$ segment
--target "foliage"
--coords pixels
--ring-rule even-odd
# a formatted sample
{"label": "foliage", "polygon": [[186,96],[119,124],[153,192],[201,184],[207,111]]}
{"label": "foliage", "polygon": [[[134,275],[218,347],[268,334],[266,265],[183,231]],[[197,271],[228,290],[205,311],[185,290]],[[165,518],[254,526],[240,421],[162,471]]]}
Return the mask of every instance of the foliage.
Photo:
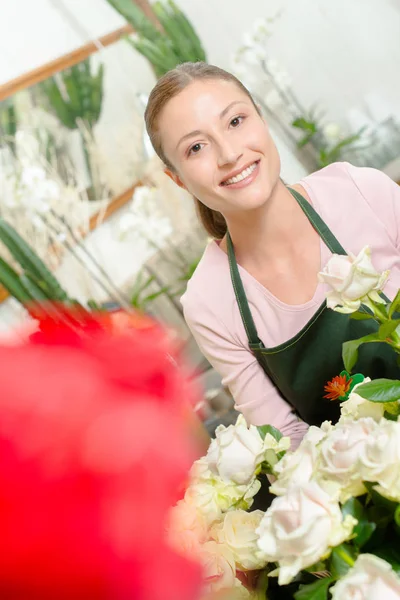
{"label": "foliage", "polygon": [[343,151],[355,149],[360,141],[365,128],[361,128],[358,132],[349,136],[333,141],[328,140],[324,132],[324,128],[322,123],[315,110],[311,110],[309,113],[298,117],[292,121],[292,126],[303,133],[303,137],[298,141],[297,146],[300,149],[310,144],[316,152],[317,166],[321,168],[338,161],[343,160]]}
{"label": "foliage", "polygon": [[[0,282],[10,294],[18,301],[36,318],[39,310],[52,316],[57,321],[65,321],[62,315],[55,305],[65,306],[80,306],[77,301],[69,297],[56,278],[27,242],[22,238],[14,228],[0,217],[0,241],[6,246],[10,253],[23,271],[19,274],[0,256]],[[93,306],[91,301],[88,306]]]}
{"label": "foliage", "polygon": [[42,82],[40,88],[47,98],[51,110],[66,128],[73,130],[78,128],[80,119],[91,130],[99,119],[102,107],[103,91],[104,67],[100,65],[96,73],[92,74],[91,59],[87,59]]}
{"label": "foliage", "polygon": [[188,62],[206,61],[206,55],[196,32],[188,19],[172,0],[159,1],[154,3],[152,7],[162,27],[162,30],[157,29],[132,0],[108,0],[109,4],[119,12],[133,27],[137,35],[137,39],[127,38],[128,42],[150,62],[158,78],[181,63]]}
{"label": "foliage", "polygon": [[94,187],[94,181],[91,162],[89,154],[87,136],[93,137],[93,129],[100,117],[102,108],[103,96],[104,67],[101,63],[96,72],[92,73],[91,59],[87,59],[42,82],[39,86],[47,99],[48,107],[65,127],[70,130],[78,130],[81,137],[86,166],[91,183],[88,193],[89,199],[97,199]]}

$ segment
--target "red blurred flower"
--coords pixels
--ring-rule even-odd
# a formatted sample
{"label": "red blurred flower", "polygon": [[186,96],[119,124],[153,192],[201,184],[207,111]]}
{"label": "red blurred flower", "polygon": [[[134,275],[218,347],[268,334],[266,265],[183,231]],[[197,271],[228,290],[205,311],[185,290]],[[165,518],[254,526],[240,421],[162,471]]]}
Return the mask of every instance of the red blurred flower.
{"label": "red blurred flower", "polygon": [[174,554],[164,543],[165,513],[174,502],[194,456],[186,428],[185,411],[194,393],[174,362],[167,337],[160,326],[136,324],[119,314],[119,328],[114,326],[107,315],[92,315],[79,321],[75,314],[64,325],[43,317],[40,330],[29,343],[16,347],[0,347],[0,530],[2,539],[0,553],[0,597],[9,600],[60,600],[73,598],[77,600],[194,600],[198,591],[199,575],[197,567]]}

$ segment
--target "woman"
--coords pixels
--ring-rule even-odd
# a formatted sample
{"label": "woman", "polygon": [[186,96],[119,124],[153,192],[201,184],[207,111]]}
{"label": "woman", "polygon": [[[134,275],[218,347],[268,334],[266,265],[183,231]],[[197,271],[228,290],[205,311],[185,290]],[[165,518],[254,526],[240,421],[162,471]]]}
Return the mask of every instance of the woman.
{"label": "woman", "polygon": [[[339,406],[323,398],[325,384],[342,370],[341,350],[343,342],[368,333],[376,324],[370,321],[354,321],[347,316],[325,309],[326,286],[318,282],[317,276],[333,253],[358,253],[366,245],[371,245],[375,269],[390,269],[391,276],[383,291],[392,299],[400,285],[400,188],[381,172],[368,168],[356,168],[346,163],[336,163],[308,176],[288,189],[280,178],[280,159],[267,125],[246,88],[232,75],[216,67],[200,63],[186,63],[171,71],[158,81],[150,96],[145,116],[147,129],[155,150],[165,164],[167,174],[179,185],[193,194],[203,226],[215,240],[209,244],[182,300],[186,320],[201,350],[222,377],[248,422],[258,425],[270,423],[291,437],[295,448],[310,424],[320,424],[324,419],[337,419]],[[373,377],[399,374],[394,355],[378,344],[365,344],[355,369]]]}

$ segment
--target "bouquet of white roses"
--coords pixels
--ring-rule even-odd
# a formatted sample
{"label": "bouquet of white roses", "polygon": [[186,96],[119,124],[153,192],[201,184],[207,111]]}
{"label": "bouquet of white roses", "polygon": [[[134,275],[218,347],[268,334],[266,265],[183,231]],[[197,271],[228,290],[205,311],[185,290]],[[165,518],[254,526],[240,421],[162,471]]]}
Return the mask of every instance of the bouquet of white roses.
{"label": "bouquet of white roses", "polygon": [[[319,427],[312,426],[296,450],[289,451],[290,441],[271,426],[248,426],[241,415],[235,425],[219,427],[206,455],[194,464],[184,498],[171,511],[168,529],[169,538],[174,547],[202,562],[204,570],[204,595],[226,592],[226,599],[280,597],[276,591],[290,585],[290,593],[298,600],[347,600],[400,600],[400,381],[364,379],[360,374],[353,376],[345,371],[331,382],[331,392],[337,388],[341,402],[341,416],[337,425],[327,421]],[[393,317],[400,302],[400,294],[390,303],[382,302],[381,290],[387,274],[379,274],[373,269],[368,248],[357,257],[333,257],[320,277],[335,289],[328,294],[328,307],[356,313],[363,304],[380,325],[375,342],[384,339],[397,351],[399,321]],[[271,482],[270,491],[276,496],[267,510],[250,510],[262,481],[267,482],[267,476]],[[355,363],[358,346],[368,339],[348,342],[344,352],[345,366],[350,370]]]}

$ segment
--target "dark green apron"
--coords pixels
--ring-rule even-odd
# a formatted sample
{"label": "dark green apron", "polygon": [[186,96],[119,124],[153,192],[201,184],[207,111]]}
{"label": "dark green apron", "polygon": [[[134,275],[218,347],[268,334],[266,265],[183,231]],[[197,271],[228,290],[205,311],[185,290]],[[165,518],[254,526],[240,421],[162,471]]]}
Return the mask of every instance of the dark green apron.
{"label": "dark green apron", "polygon": [[[228,232],[227,247],[232,281],[238,305],[251,349],[264,371],[278,389],[283,398],[292,405],[298,414],[306,423],[319,425],[325,420],[337,421],[340,411],[340,404],[324,398],[324,385],[343,370],[342,346],[345,341],[356,339],[378,330],[378,324],[373,320],[355,320],[346,315],[327,308],[326,299],[310,321],[291,340],[272,348],[266,348],[258,336],[240,276],[231,239]],[[375,379],[379,377],[400,378],[400,370],[397,364],[397,356],[387,344],[369,343],[361,346],[359,352],[359,358],[353,370]],[[347,253],[309,202],[294,190],[290,191],[319,235],[332,253],[346,255]]]}

